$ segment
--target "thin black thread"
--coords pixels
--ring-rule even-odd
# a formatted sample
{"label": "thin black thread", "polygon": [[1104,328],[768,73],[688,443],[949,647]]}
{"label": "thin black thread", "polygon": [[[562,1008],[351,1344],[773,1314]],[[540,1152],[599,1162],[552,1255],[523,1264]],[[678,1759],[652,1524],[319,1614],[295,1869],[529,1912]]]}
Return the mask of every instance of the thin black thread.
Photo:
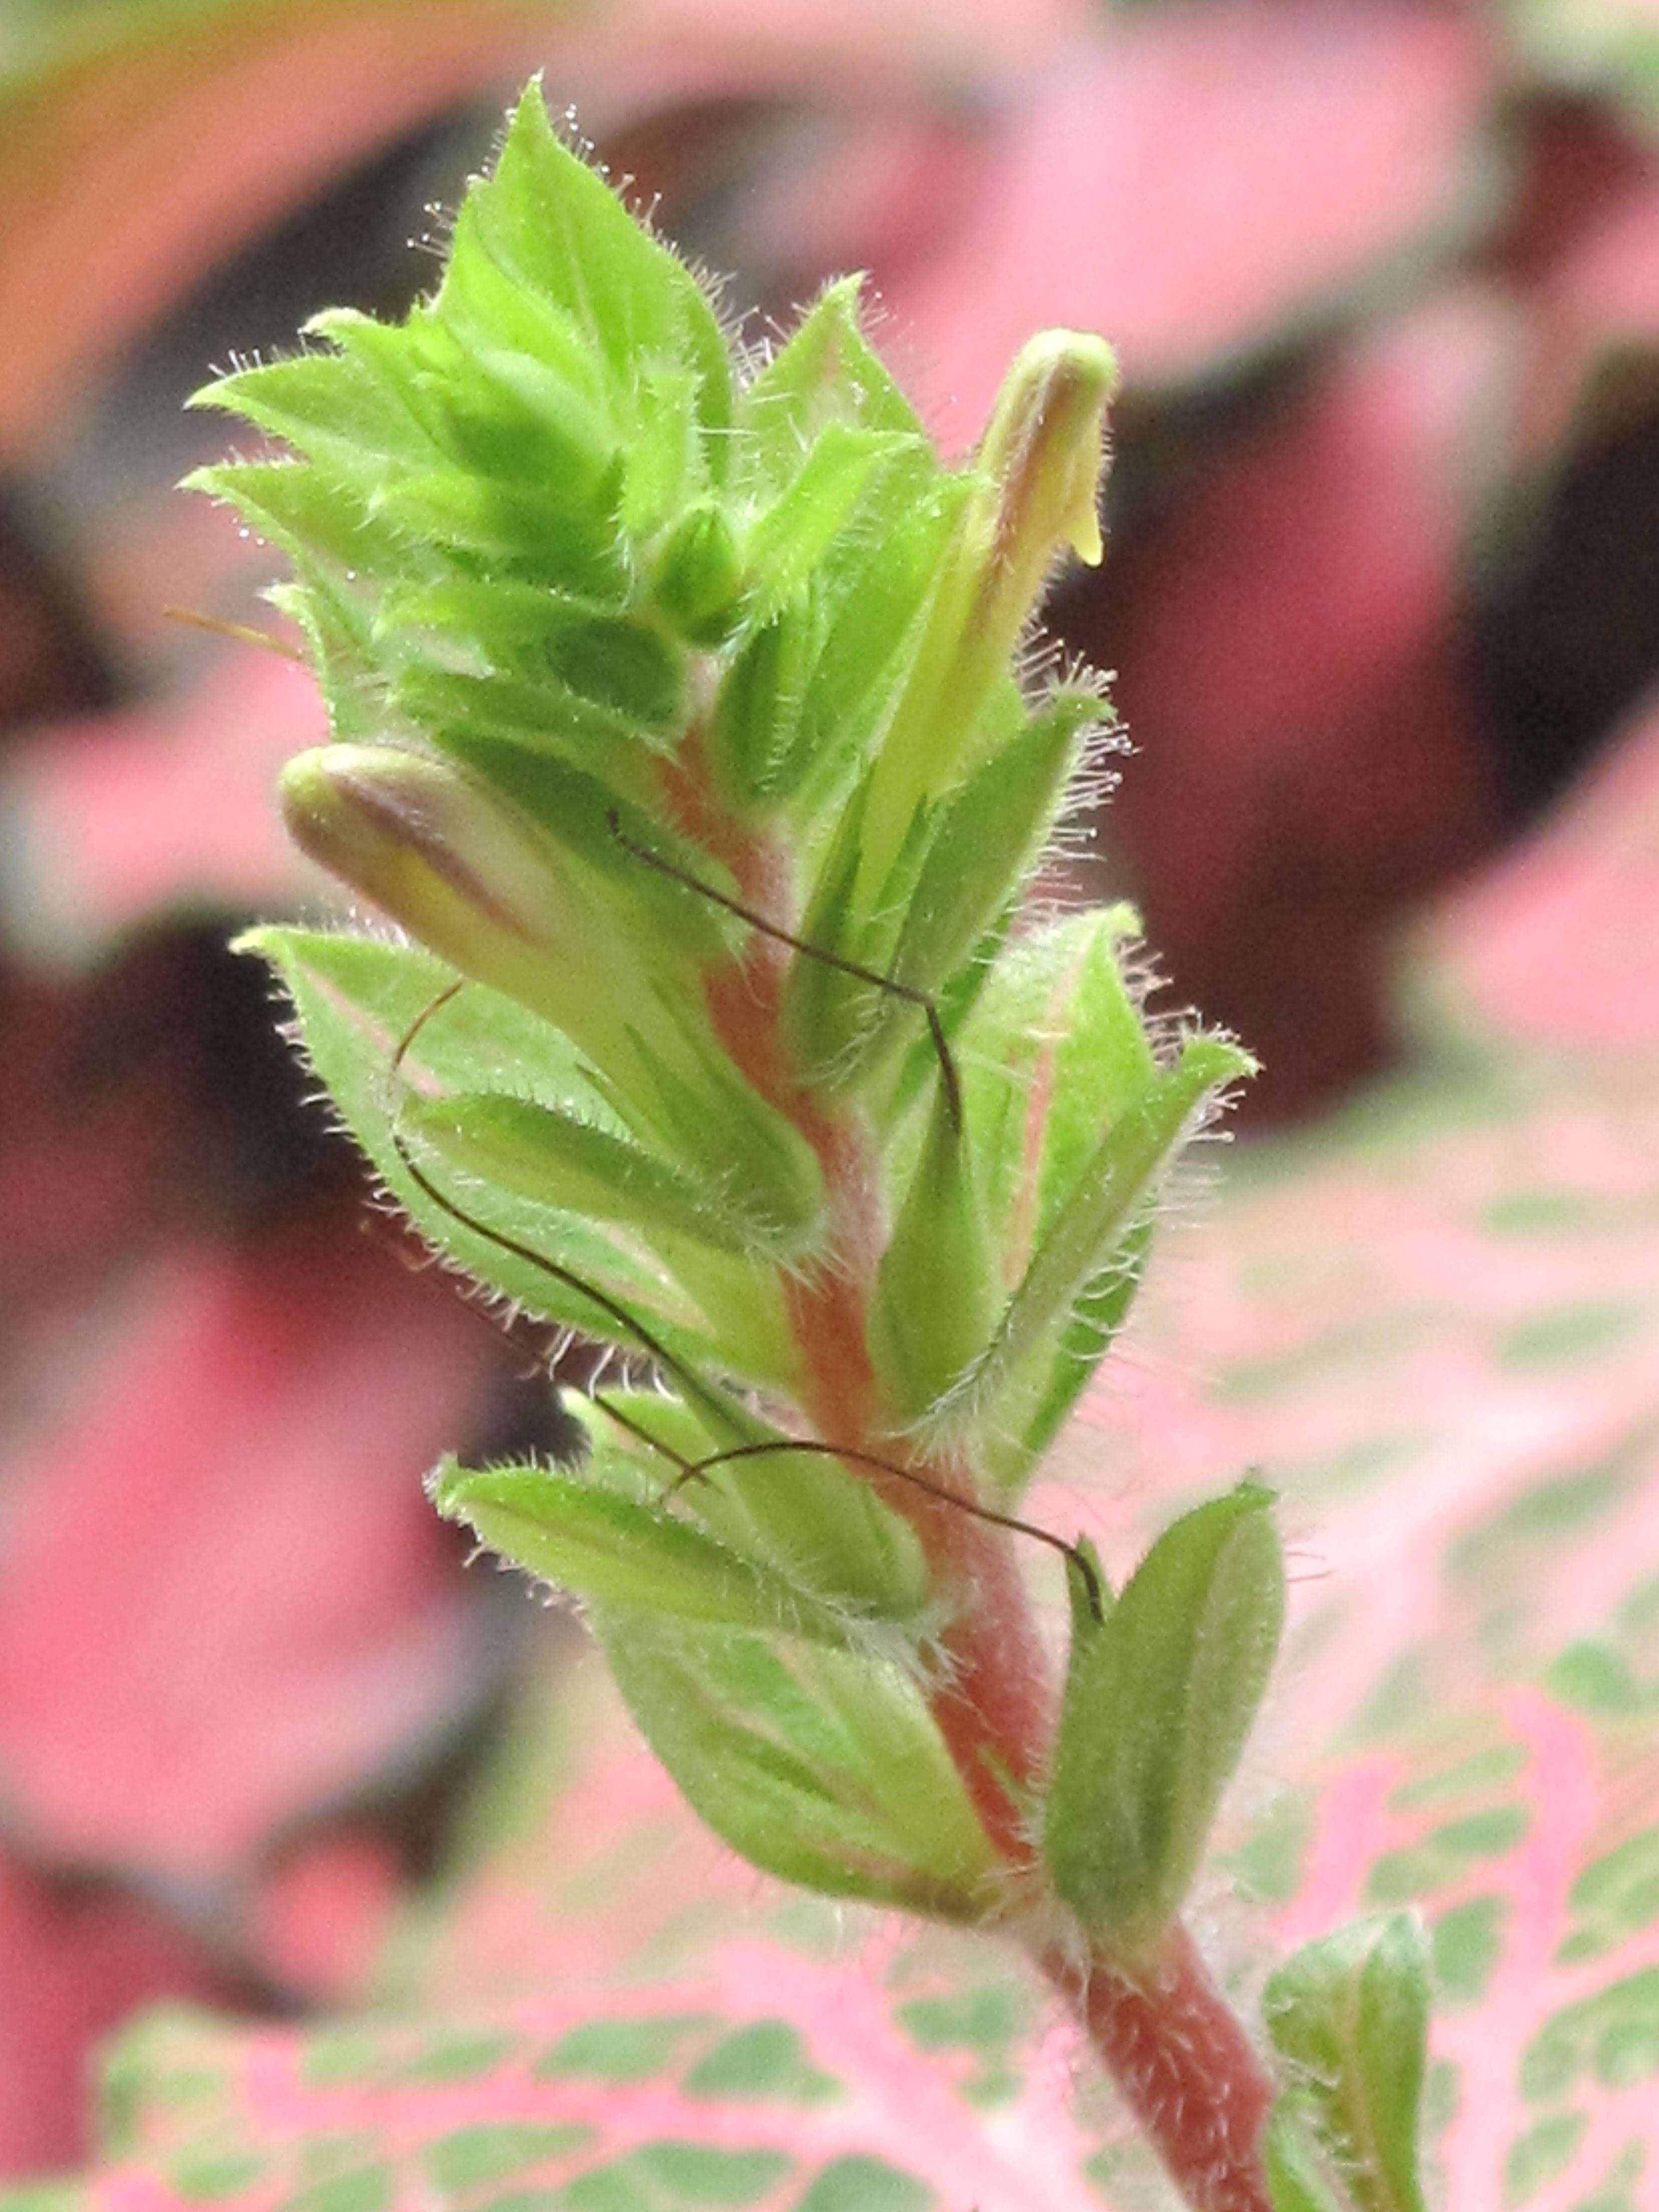
{"label": "thin black thread", "polygon": [[678,1472],[666,1495],[671,1498],[688,1482],[707,1481],[711,1472],[720,1467],[778,1454],[799,1453],[836,1458],[876,1470],[915,1486],[937,1501],[980,1521],[1033,1539],[1060,1553],[1075,1568],[1085,1586],[1090,1610],[1097,1623],[1103,1621],[1103,1599],[1097,1571],[1083,1549],[1037,1524],[963,1498],[915,1469],[860,1449],[817,1439],[782,1438],[730,1447],[691,1461],[620,1410],[608,1398],[595,1391],[592,1395],[611,1418],[677,1467]]}
{"label": "thin black thread", "polygon": [[723,1424],[732,1422],[732,1411],[694,1370],[617,1300],[579,1274],[517,1238],[473,1215],[434,1183],[417,1163],[396,1123],[389,1129],[392,1146],[407,1174],[430,1201],[466,1229],[586,1299],[666,1372],[676,1377],[691,1397],[716,1413]]}
{"label": "thin black thread", "polygon": [[[678,1469],[668,1497],[690,1481],[706,1481],[714,1468],[789,1451],[834,1458],[879,1471],[984,1523],[1024,1535],[1056,1551],[1073,1566],[1084,1583],[1090,1610],[1097,1623],[1103,1620],[1103,1601],[1097,1572],[1082,1548],[1039,1525],[959,1496],[916,1470],[856,1448],[816,1439],[786,1438],[744,1443],[691,1461],[653,1435],[596,1390],[590,1394],[610,1417]],[[431,1202],[468,1230],[587,1299],[697,1400],[728,1420],[731,1414],[694,1370],[617,1300],[562,1264],[472,1214],[434,1183],[416,1162],[394,1120],[389,1130],[392,1145],[406,1172]],[[395,1075],[422,1026],[465,988],[466,978],[458,978],[427,1004],[405,1031],[389,1066]]]}
{"label": "thin black thread", "polygon": [[617,808],[607,810],[608,826],[622,849],[662,874],[716,904],[763,934],[823,964],[922,1009],[939,1066],[948,1117],[953,1132],[959,1134],[963,1125],[960,1083],[933,996],[794,934],[628,835],[623,829]]}
{"label": "thin black thread", "polygon": [[467,978],[459,976],[426,1004],[404,1031],[389,1063],[388,1073],[392,1079],[398,1076],[406,1056],[422,1030],[429,1019],[452,1001],[465,986]]}

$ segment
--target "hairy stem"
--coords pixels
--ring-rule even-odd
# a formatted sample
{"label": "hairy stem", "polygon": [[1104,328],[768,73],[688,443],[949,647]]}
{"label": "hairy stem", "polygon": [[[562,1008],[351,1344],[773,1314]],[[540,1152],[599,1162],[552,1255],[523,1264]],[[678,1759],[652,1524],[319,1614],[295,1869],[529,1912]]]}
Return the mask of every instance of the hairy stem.
{"label": "hairy stem", "polygon": [[[1258,2146],[1273,2087],[1242,2026],[1214,1985],[1189,1935],[1176,1923],[1152,1961],[1129,1966],[1099,1954],[1080,1971],[1074,1959],[1039,1951],[1038,1961],[1073,2012],[1194,2212],[1270,2212]],[[1058,1716],[1053,1672],[1023,1583],[1012,1534],[953,1508],[950,1497],[974,1494],[969,1468],[915,1461],[938,1494],[927,1494],[872,1471],[865,1476],[917,1532],[949,1610],[930,1700],[936,1723],[986,1833],[1013,1875],[1036,1878],[1040,1864],[1029,1808],[1048,1769]],[[866,1133],[857,1113],[831,1106],[791,1072],[775,1018],[784,963],[777,944],[757,933],[742,963],[708,977],[708,1004],[716,1029],[736,1065],[794,1124],[817,1152],[825,1184],[829,1248],[814,1275],[784,1284],[785,1300],[800,1357],[803,1405],[821,1437],[876,1455],[895,1453],[895,1424],[884,1419],[866,1346],[868,1298],[887,1230]],[[787,872],[777,852],[745,845],[717,822],[694,773],[675,793],[677,814],[713,842],[760,910],[774,913]]]}
{"label": "hairy stem", "polygon": [[1194,2212],[1271,2212],[1260,2159],[1260,2136],[1274,2094],[1273,2085],[1239,2021],[1213,1984],[1189,1934],[1177,1923],[1167,1932],[1158,1957],[1133,1971],[1108,1958],[1097,1958],[1080,1976],[1073,1961],[1045,1960],[1051,1977],[1079,2014],[1117,2086]]}

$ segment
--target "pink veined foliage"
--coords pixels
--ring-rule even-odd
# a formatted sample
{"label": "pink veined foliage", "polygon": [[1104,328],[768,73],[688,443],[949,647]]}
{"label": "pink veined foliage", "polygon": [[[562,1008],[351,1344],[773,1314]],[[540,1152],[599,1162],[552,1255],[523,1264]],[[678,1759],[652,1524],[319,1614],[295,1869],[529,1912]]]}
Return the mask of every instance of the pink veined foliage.
{"label": "pink veined foliage", "polygon": [[[1116,1573],[1175,1505],[1255,1463],[1280,1489],[1297,1588],[1286,1656],[1208,1886],[1205,1937],[1247,2002],[1267,1959],[1364,1911],[1411,1903],[1427,1922],[1437,1984],[1426,2125],[1441,2202],[1460,2212],[1640,2212],[1659,2170],[1659,1523],[1655,1373],[1659,1319],[1659,720],[1647,717],[1559,825],[1434,919],[1412,968],[1421,1042],[1416,1070],[1318,1133],[1256,1151],[1223,1172],[1200,1238],[1176,1232],[1130,1340],[1070,1431],[1037,1508],[1057,1528],[1089,1527]],[[161,2212],[189,2204],[358,2212],[419,2204],[653,2212],[718,2204],[772,2212],[1127,2212],[1165,2200],[1079,2052],[995,1943],[914,1929],[791,1895],[747,1871],[695,1826],[586,1662],[570,1670],[559,1646],[552,1719],[534,1711],[452,1882],[389,1949],[372,2010],[319,2027],[242,2027],[173,2011],[126,2031],[104,2069],[105,2163],[83,2187],[96,2212]]]}
{"label": "pink veined foliage", "polygon": [[[1146,891],[1149,933],[1188,989],[1298,1086],[1291,1009],[1328,1055],[1345,1021],[1364,1028],[1373,939],[1403,892],[1492,833],[1478,707],[1458,656],[1459,561],[1505,476],[1549,470],[1659,330],[1650,145],[1565,191],[1554,168],[1491,246],[1504,93],[1526,77],[1476,10],[1392,1],[1122,10],[1076,0],[228,7],[78,77],[51,161],[27,131],[0,131],[0,448],[48,454],[111,349],[191,278],[337,164],[362,156],[459,92],[543,62],[597,131],[750,94],[817,126],[731,210],[731,252],[785,303],[835,265],[874,266],[892,307],[883,342],[958,441],[976,428],[988,379],[1034,319],[1097,324],[1121,343],[1135,415],[1318,343],[1307,374],[1177,471],[1165,511],[1129,529],[1075,635],[1121,672],[1119,698],[1144,745],[1112,827]],[[1279,1947],[1373,1904],[1417,1900],[1440,1973],[1435,2154],[1451,2211],[1635,2212],[1659,2189],[1659,1570],[1650,1468],[1659,731],[1635,732],[1596,789],[1536,850],[1489,878],[1419,945],[1412,981],[1422,1070],[1352,1120],[1243,1160],[1171,1249],[1038,1505],[1054,1527],[1088,1526],[1121,1574],[1146,1533],[1252,1461],[1279,1486],[1297,1547],[1297,1628],[1237,1796],[1206,1934],[1246,1994]],[[91,2031],[167,1987],[215,2002],[250,1967],[285,1993],[337,1996],[360,1985],[398,1872],[358,1801],[389,1789],[477,1696],[473,1666],[441,1662],[476,1638],[444,1580],[416,1469],[499,1376],[501,1354],[359,1247],[355,1208],[273,1264],[270,1250],[225,1245],[177,1068],[126,1069],[91,1107],[76,1091],[131,972],[114,964],[85,988],[11,957],[94,960],[162,910],[269,907],[306,895],[258,794],[317,703],[295,672],[234,648],[190,702],[26,735],[7,755],[0,1414],[15,1575],[0,1597],[0,2154],[15,2164],[65,2155],[69,2082]],[[103,2100],[97,2197],[376,2212],[392,2203],[567,2203],[576,2212],[1100,2206],[1162,2200],[1085,2062],[994,1945],[900,1937],[882,1923],[787,1897],[723,1856],[678,1807],[595,1684],[560,1683],[555,1745],[513,1767],[514,1826],[482,1836],[436,1911],[422,1911],[371,1984],[380,2009],[344,2029],[246,2031],[175,2014],[117,2047]],[[135,638],[157,599],[246,610],[223,594],[244,560],[205,506],[100,543],[101,611]],[[1555,10],[1575,87],[1603,67],[1633,112],[1648,0],[1565,0]],[[377,1638],[421,1656],[400,1691]]]}

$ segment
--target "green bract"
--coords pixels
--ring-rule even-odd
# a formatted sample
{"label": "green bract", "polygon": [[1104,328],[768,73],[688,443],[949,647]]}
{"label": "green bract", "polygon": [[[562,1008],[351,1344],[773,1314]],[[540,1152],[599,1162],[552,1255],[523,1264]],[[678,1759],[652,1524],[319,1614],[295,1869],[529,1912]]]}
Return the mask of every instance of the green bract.
{"label": "green bract", "polygon": [[1106,1931],[1118,1949],[1132,1955],[1151,1946],[1178,1910],[1197,1870],[1221,1793],[1231,1778],[1272,1667],[1284,1616],[1284,1572],[1266,1490],[1249,1482],[1182,1516],[1157,1540],[1103,1622],[1077,1617],[1043,1842],[1056,1888],[1088,1927]]}
{"label": "green bract", "polygon": [[1300,1950],[1270,1978],[1262,2001],[1269,2031],[1291,2077],[1270,2119],[1265,2147],[1267,2174],[1275,2212],[1424,2212],[1418,2148],[1429,2002],[1428,1950],[1420,1924],[1408,1913],[1357,1924]]}

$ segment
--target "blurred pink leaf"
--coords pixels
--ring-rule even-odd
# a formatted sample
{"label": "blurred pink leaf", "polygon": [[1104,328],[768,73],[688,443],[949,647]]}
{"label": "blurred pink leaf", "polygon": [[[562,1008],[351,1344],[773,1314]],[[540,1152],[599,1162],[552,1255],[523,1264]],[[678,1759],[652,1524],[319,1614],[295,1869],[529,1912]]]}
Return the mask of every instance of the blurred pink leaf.
{"label": "blurred pink leaf", "polygon": [[1295,323],[1323,327],[1352,301],[1464,230],[1486,199],[1480,126],[1495,82],[1486,40],[1473,15],[1423,4],[1256,6],[1242,0],[1121,13],[1054,59],[1031,98],[1012,112],[957,209],[953,237],[933,253],[887,272],[878,235],[868,251],[905,347],[924,368],[935,427],[957,446],[978,434],[1005,364],[1031,330],[1054,323],[1110,333],[1132,386],[1177,384],[1256,352]]}
{"label": "blurred pink leaf", "polygon": [[14,750],[0,782],[0,814],[7,822],[10,863],[3,897],[9,938],[47,957],[82,957],[132,924],[191,908],[234,913],[287,904],[307,876],[282,830],[272,792],[278,767],[296,750],[324,740],[326,722],[311,673],[274,653],[239,646],[226,652],[185,699],[51,727]]}
{"label": "blurred pink leaf", "polygon": [[1441,955],[1455,981],[1458,1006],[1471,1006],[1485,1024],[1547,1051],[1580,1055],[1609,1050],[1646,1056],[1659,1035],[1659,707],[1650,699],[1634,718],[1623,739],[1583,788],[1572,794],[1559,818],[1510,866],[1479,883],[1443,917],[1436,933]]}
{"label": "blurred pink leaf", "polygon": [[324,7],[261,0],[261,4],[169,11],[171,21],[136,21],[131,37],[90,44],[86,57],[0,89],[0,191],[8,216],[0,240],[0,313],[9,340],[0,355],[0,453],[17,458],[39,447],[90,376],[184,287],[321,183],[444,106],[535,65],[559,12],[544,0],[342,0]]}
{"label": "blurred pink leaf", "polygon": [[161,1996],[212,1998],[222,1988],[198,1948],[157,1905],[97,1886],[52,1881],[9,1856],[0,1856],[0,2175],[59,2166],[87,2154],[88,2048],[137,2007]]}
{"label": "blurred pink leaf", "polygon": [[[1206,1234],[1155,1272],[1132,1343],[1093,1393],[1036,1507],[1055,1528],[1088,1527],[1118,1574],[1176,1504],[1258,1464],[1281,1489],[1296,1589],[1288,1656],[1229,1821],[1227,1868],[1253,1910],[1214,1882],[1206,1926],[1223,1966],[1249,1968],[1265,1912],[1285,1947],[1366,1910],[1415,1902],[1427,1917],[1438,1984],[1431,2087],[1432,2149],[1453,2206],[1631,2207],[1659,2146],[1659,1026],[1576,1052],[1505,1040],[1483,1070],[1431,1065],[1322,1135],[1286,1142],[1231,1180]],[[92,2197],[112,2212],[183,2204],[211,2147],[227,2197],[274,2206],[325,2141],[341,2142],[339,2185],[380,2207],[465,2201],[483,2179],[560,2189],[572,2208],[726,2201],[769,2209],[1136,2206],[1165,2201],[1076,2085],[1081,2061],[1006,1952],[785,1897],[698,1832],[586,1668],[550,1725],[535,1721],[451,1906],[398,1948],[394,2012],[307,2037],[162,2020],[123,2042],[115,2081],[131,2122]],[[1509,925],[1572,870],[1596,883],[1609,841],[1620,856],[1616,906],[1557,902],[1532,964],[1547,993],[1584,976],[1609,922],[1644,929],[1659,908],[1659,840],[1625,837],[1636,774],[1659,755],[1652,730],[1565,842],[1520,854],[1443,932],[1455,981],[1500,896]]]}
{"label": "blurred pink leaf", "polygon": [[478,1656],[447,1534],[433,1523],[416,1478],[465,1424],[495,1346],[486,1327],[440,1280],[409,1277],[378,1251],[298,1230],[238,1255],[185,1249],[139,1274],[101,1317],[103,1340],[36,1378],[32,1418],[15,1442],[6,1480],[7,1571],[0,1590],[0,1791],[14,1824],[62,1860],[142,1866],[175,1876],[221,1875],[277,1826],[349,1791],[453,1720],[473,1693]]}
{"label": "blurred pink leaf", "polygon": [[1340,356],[1263,421],[1193,468],[1068,627],[1076,641],[1118,673],[1114,694],[1141,751],[1109,814],[1109,833],[1128,858],[1152,941],[1185,994],[1237,1028],[1266,1063],[1257,1110],[1363,1073],[1377,1054],[1382,1013],[1376,934],[1403,902],[1480,848],[1492,813],[1486,750],[1462,672],[1456,623],[1457,568],[1472,518],[1501,458],[1506,391],[1516,351],[1515,327],[1502,302],[1481,287],[1448,288]]}

